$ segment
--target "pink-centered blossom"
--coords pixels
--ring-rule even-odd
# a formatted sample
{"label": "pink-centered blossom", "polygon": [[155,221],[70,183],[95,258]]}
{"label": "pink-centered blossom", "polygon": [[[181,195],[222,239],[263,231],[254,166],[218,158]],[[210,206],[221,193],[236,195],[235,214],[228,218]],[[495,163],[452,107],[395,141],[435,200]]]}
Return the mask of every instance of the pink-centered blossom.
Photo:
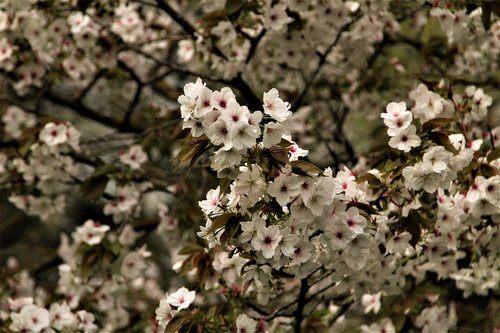
{"label": "pink-centered blossom", "polygon": [[178,307],[177,308],[177,310],[180,310],[188,308],[190,304],[194,301],[195,297],[195,291],[189,291],[186,287],[182,287],[172,294],[168,295],[167,294],[166,301],[172,306]]}

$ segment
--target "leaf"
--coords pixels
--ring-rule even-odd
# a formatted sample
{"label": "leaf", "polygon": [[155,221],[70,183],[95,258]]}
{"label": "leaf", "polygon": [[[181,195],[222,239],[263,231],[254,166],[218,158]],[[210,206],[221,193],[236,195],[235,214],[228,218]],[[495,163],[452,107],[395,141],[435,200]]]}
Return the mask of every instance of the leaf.
{"label": "leaf", "polygon": [[81,191],[84,196],[89,199],[98,199],[103,193],[107,185],[109,178],[103,175],[104,176],[92,177],[92,176],[84,181],[80,188]]}
{"label": "leaf", "polygon": [[353,201],[351,203],[350,201],[347,205],[348,208],[353,207],[355,207],[366,212],[369,215],[376,214],[374,215],[378,214],[378,211],[371,206],[367,204],[359,202]]}
{"label": "leaf", "polygon": [[114,164],[108,163],[110,164],[105,164],[100,166],[96,168],[92,175],[89,177],[97,177],[109,174],[114,172],[118,170],[116,166]]}
{"label": "leaf", "polygon": [[309,162],[302,160],[291,161],[292,170],[297,173],[309,176],[309,173],[316,174],[322,174],[322,170],[320,168],[313,164]]}
{"label": "leaf", "polygon": [[288,157],[288,153],[286,149],[278,145],[274,145],[267,149],[270,151],[272,157],[278,162],[282,164],[288,163],[289,161]]}
{"label": "leaf", "polygon": [[391,172],[398,167],[401,166],[401,160],[399,159],[394,160],[396,161],[390,160],[386,161],[382,169],[385,172]]}
{"label": "leaf", "polygon": [[374,175],[368,172],[365,173],[357,177],[356,180],[359,183],[369,182],[367,183],[373,188],[379,188],[382,184],[382,183],[379,178],[378,178]]}
{"label": "leaf", "polygon": [[190,163],[190,167],[193,167],[196,162],[200,156],[204,153],[209,143],[208,141],[204,141],[197,145],[196,151],[191,159]]}
{"label": "leaf", "polygon": [[227,222],[233,217],[235,217],[236,216],[232,213],[227,213],[220,215],[213,219],[211,227],[207,230],[207,233],[212,233],[216,230],[226,225]]}
{"label": "leaf", "polygon": [[235,235],[239,229],[239,223],[236,219],[233,219],[229,220],[224,231],[221,235],[220,239],[220,243],[224,245],[230,241]]}
{"label": "leaf", "polygon": [[480,171],[482,175],[486,178],[492,177],[498,175],[499,173],[498,169],[494,167],[487,164],[481,164],[480,167]]}
{"label": "leaf", "polygon": [[177,155],[176,158],[180,163],[185,165],[189,163],[192,167],[196,161],[206,149],[209,143],[208,139],[204,136],[195,138],[191,137],[187,139],[183,146]]}
{"label": "leaf", "polygon": [[21,141],[22,143],[19,149],[19,152],[21,156],[25,157],[30,150],[33,144],[37,141],[38,131],[37,129],[33,128],[29,128],[27,129],[23,129],[22,132]]}
{"label": "leaf", "polygon": [[238,220],[234,219],[230,219],[227,224],[226,227],[226,231],[228,235],[229,239],[232,239],[235,235],[239,229],[240,225]]}
{"label": "leaf", "polygon": [[391,318],[396,329],[396,332],[400,332],[404,325],[406,321],[406,320],[410,320],[405,315],[401,314],[394,314]]}
{"label": "leaf", "polygon": [[415,246],[420,240],[422,231],[421,228],[422,222],[426,221],[421,215],[416,212],[417,211],[411,210],[407,217],[402,220],[402,230],[407,231],[411,234],[412,238],[410,240],[410,245]]}
{"label": "leaf", "polygon": [[201,245],[194,243],[190,243],[179,250],[178,254],[181,255],[187,255],[194,254],[198,252],[203,252],[204,250],[204,249]]}
{"label": "leaf", "polygon": [[488,162],[490,162],[500,158],[500,147],[496,148],[488,154],[487,159]]}
{"label": "leaf", "polygon": [[191,319],[191,315],[187,313],[177,313],[175,316],[167,325],[164,332],[167,333],[175,333],[186,323]]}
{"label": "leaf", "polygon": [[227,0],[226,2],[225,9],[227,13],[227,15],[231,15],[241,10],[243,7],[245,3],[245,1],[239,0]]}
{"label": "leaf", "polygon": [[231,180],[231,179],[227,177],[220,179],[220,192],[224,194],[229,187]]}
{"label": "leaf", "polygon": [[459,153],[451,143],[448,136],[445,132],[437,131],[433,131],[428,133],[428,137],[434,142],[439,145],[443,146],[449,151],[455,154]]}
{"label": "leaf", "polygon": [[113,241],[115,242],[111,242],[108,247],[111,252],[115,255],[118,255],[122,249],[122,245],[117,241]]}
{"label": "leaf", "polygon": [[423,123],[422,126],[423,130],[426,131],[430,131],[430,130],[442,127],[454,121],[452,118],[435,118],[433,119],[432,119]]}

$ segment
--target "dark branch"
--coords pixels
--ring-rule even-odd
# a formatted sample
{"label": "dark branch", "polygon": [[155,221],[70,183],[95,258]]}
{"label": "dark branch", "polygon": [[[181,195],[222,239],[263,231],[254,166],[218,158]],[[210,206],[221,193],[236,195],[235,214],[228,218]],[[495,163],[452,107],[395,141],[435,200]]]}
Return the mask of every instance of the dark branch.
{"label": "dark branch", "polygon": [[122,122],[118,119],[111,118],[97,112],[93,110],[88,108],[82,104],[67,100],[50,92],[48,92],[45,97],[51,102],[74,109],[76,111],[81,115],[87,118],[91,119],[100,123],[119,130],[130,132],[141,132],[145,129],[139,127],[130,125],[122,126]]}
{"label": "dark branch", "polygon": [[194,39],[198,38],[197,37],[197,32],[195,28],[186,20],[175,11],[166,1],[162,0],[157,0],[156,2],[159,8],[169,15],[174,21],[182,27],[184,31],[188,33]]}
{"label": "dark branch", "polygon": [[307,278],[305,278],[301,280],[301,284],[299,294],[297,300],[297,307],[294,316],[295,316],[294,331],[296,333],[301,333],[302,329],[301,328],[302,322],[304,318],[304,309],[307,303],[306,296],[308,289],[308,282]]}
{"label": "dark branch", "polygon": [[309,77],[306,81],[304,89],[293,103],[291,107],[292,111],[297,110],[302,104],[302,102],[314,81],[324,65],[328,56],[340,40],[343,34],[350,29],[350,28],[355,22],[361,18],[361,16],[356,16],[358,17],[353,18],[350,22],[341,27],[334,40],[323,54],[321,54],[318,65],[313,73]]}

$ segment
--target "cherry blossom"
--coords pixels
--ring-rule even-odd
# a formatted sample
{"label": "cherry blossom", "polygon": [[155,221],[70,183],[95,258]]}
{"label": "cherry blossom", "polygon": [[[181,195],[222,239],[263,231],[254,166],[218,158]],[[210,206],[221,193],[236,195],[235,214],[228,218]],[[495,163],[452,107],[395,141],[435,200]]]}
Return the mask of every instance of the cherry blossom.
{"label": "cherry blossom", "polygon": [[109,226],[99,224],[91,220],[87,220],[84,224],[76,229],[76,234],[82,242],[84,242],[91,246],[99,244],[102,240],[105,234],[110,230]]}
{"label": "cherry blossom", "polygon": [[195,297],[195,291],[189,291],[187,288],[183,287],[171,294],[167,294],[166,299],[168,303],[172,306],[178,307],[177,308],[177,310],[180,310],[188,308],[190,304],[194,301]]}
{"label": "cherry blossom", "polygon": [[139,169],[148,159],[147,155],[144,151],[140,145],[132,145],[126,153],[120,155],[120,161],[125,164],[130,166],[133,169]]}

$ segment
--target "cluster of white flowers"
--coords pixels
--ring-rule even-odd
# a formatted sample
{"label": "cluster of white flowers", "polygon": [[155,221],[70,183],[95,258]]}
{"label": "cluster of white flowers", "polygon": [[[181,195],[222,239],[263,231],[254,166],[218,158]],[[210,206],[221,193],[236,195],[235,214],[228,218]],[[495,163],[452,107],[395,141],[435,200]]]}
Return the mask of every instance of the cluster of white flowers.
{"label": "cluster of white flowers", "polygon": [[[235,166],[239,164],[244,153],[250,148],[256,145],[257,139],[262,138],[261,145],[266,148],[279,144],[284,137],[290,139],[288,121],[291,115],[290,105],[281,99],[277,90],[272,89],[264,94],[263,112],[259,111],[251,112],[246,106],[242,106],[237,102],[234,94],[230,88],[225,87],[218,91],[211,91],[199,78],[195,83],[188,83],[184,89],[184,95],[180,96],[178,100],[181,105],[181,113],[184,121],[183,128],[190,129],[192,137],[198,137],[205,135],[215,147],[220,147],[211,158],[211,165],[213,169],[219,171],[230,166]],[[296,158],[300,156],[305,156],[308,152],[299,148],[294,142],[290,142],[290,154]],[[262,130],[260,125],[265,114],[269,116]]]}
{"label": "cluster of white flowers", "polygon": [[457,177],[456,172],[460,171],[469,164],[473,156],[473,150],[465,147],[463,153],[456,156],[442,146],[434,146],[428,148],[424,153],[422,161],[417,163],[412,166],[405,167],[403,171],[403,175],[405,179],[405,184],[408,189],[417,190],[423,189],[429,193],[434,193],[438,188],[447,189],[450,187],[452,181]]}
{"label": "cluster of white flowers", "polygon": [[21,157],[12,159],[9,164],[10,168],[20,174],[26,184],[35,186],[41,195],[24,194],[12,195],[8,199],[20,209],[25,210],[28,214],[38,216],[45,221],[49,221],[59,214],[63,213],[66,201],[65,196],[71,188],[70,183],[78,173],[78,169],[72,158],[65,153],[79,150],[80,133],[73,126],[67,123],[56,124],[52,123],[47,123],[37,136],[39,141],[29,146],[29,155],[23,158]]}
{"label": "cluster of white flowers", "polygon": [[[500,212],[500,179],[497,175],[487,178],[479,176],[464,196],[457,175],[471,163],[482,142],[478,141],[468,146],[462,133],[446,135],[451,145],[446,148],[427,138],[412,123],[412,112],[408,111],[405,103],[389,103],[382,117],[390,135],[394,137],[407,138],[394,146],[408,153],[412,147],[424,146],[409,160],[417,163],[403,167],[401,171],[405,187],[394,191],[394,203],[408,196],[408,206],[399,211],[401,218],[408,217],[411,209],[418,211],[422,206],[419,196],[412,195],[409,191],[437,193],[437,211],[433,226],[417,235],[409,229],[393,229],[394,220],[374,206],[367,208],[376,197],[371,191],[367,182],[361,180],[359,173],[346,169],[334,175],[329,169],[309,168],[303,174],[297,173],[299,165],[290,160],[269,169],[253,158],[251,149],[266,149],[267,145],[257,145],[240,152],[238,162],[222,164],[224,168],[234,170],[228,173],[232,179],[227,189],[218,188],[208,191],[206,199],[198,202],[208,221],[198,234],[206,239],[212,248],[221,243],[227,242],[246,257],[250,255],[254,261],[250,263],[241,262],[244,271],[243,280],[254,283],[258,288],[249,287],[246,292],[255,293],[261,303],[267,303],[269,298],[265,291],[272,287],[273,271],[283,271],[297,277],[303,277],[313,273],[321,265],[327,268],[335,262],[336,278],[329,277],[326,281],[337,281],[340,290],[346,276],[357,276],[352,280],[367,286],[362,301],[366,312],[380,310],[382,294],[394,295],[402,291],[405,285],[405,275],[412,275],[419,280],[427,271],[436,273],[439,279],[449,278],[456,281],[457,287],[464,290],[466,296],[473,291],[482,295],[498,284],[497,263],[492,257],[481,259],[481,266],[474,264],[469,269],[457,269],[457,261],[463,258],[463,252],[457,251],[472,228],[478,228],[474,233],[484,235],[483,246],[491,249],[490,239],[498,236],[498,226],[485,228],[481,219],[484,215],[497,217]],[[378,323],[362,327],[363,332],[396,331],[393,324],[388,318]],[[207,140],[212,140],[213,127],[219,126],[213,122],[202,124],[201,133],[191,132],[193,136],[207,134]],[[367,174],[382,181],[393,171],[370,170]],[[194,106],[189,112],[184,108],[184,121],[191,125],[198,109]],[[236,230],[229,236],[227,228],[231,221],[237,221]],[[280,99],[283,111],[288,112],[287,104]],[[450,328],[454,324],[453,319],[445,319]],[[185,108],[188,104],[184,95],[181,99]],[[197,105],[200,101],[194,98],[190,105]],[[428,120],[433,119],[440,113],[435,113],[431,118],[419,117]],[[196,86],[206,88],[199,80]],[[212,281],[205,286],[218,286]],[[224,145],[224,141],[216,141],[216,145]],[[446,325],[442,320],[436,327]],[[479,276],[479,267],[485,272]],[[194,86],[187,85],[187,92]],[[226,282],[234,282],[231,276]]]}
{"label": "cluster of white flowers", "polygon": [[[164,298],[160,300],[159,306],[156,310],[156,320],[158,320],[160,327],[165,328],[168,323],[172,320],[178,311],[185,309],[187,309],[194,300],[196,295],[195,291],[189,291],[187,288],[183,287],[171,294],[167,293]],[[172,306],[177,308],[176,310],[172,309]]]}
{"label": "cluster of white flowers", "polygon": [[[422,0],[400,7],[389,1],[294,0],[237,2],[211,1],[188,2],[163,0],[154,2],[101,1],[31,1],[0,0],[0,69],[19,96],[38,96],[32,114],[12,104],[2,113],[6,147],[0,154],[0,180],[11,186],[10,202],[20,209],[45,221],[58,221],[76,187],[96,191],[92,205],[101,205],[106,219],[87,220],[61,239],[58,287],[54,296],[35,286],[26,271],[18,272],[9,265],[0,274],[0,330],[19,332],[109,332],[123,330],[161,332],[175,318],[179,330],[186,320],[193,330],[235,331],[240,333],[277,331],[292,323],[291,314],[299,327],[307,319],[311,327],[337,315],[334,325],[342,326],[348,316],[327,299],[370,315],[356,329],[364,333],[394,333],[399,330],[397,316],[408,315],[407,323],[424,332],[448,332],[459,322],[449,294],[437,303],[429,295],[423,307],[393,306],[384,299],[419,298],[411,293],[425,280],[441,289],[453,284],[467,296],[490,297],[500,286],[500,157],[500,126],[486,130],[488,112],[494,104],[486,84],[497,82],[500,48],[500,21],[485,29],[481,21],[488,12],[455,10],[455,4],[434,2]],[[58,105],[58,92],[70,90],[77,103],[86,104],[91,82],[101,92],[125,95],[137,88],[130,112],[137,110],[146,98],[142,91],[175,91],[187,75],[201,76],[231,86],[212,91],[200,80],[186,85],[179,99],[183,127],[191,133],[182,152],[190,158],[206,151],[220,181],[199,203],[205,221],[196,244],[186,231],[200,220],[200,213],[192,210],[194,187],[167,186],[161,181],[149,182],[149,163],[160,162],[161,144],[150,139],[158,130],[148,131],[142,146],[134,143],[116,158],[124,165],[98,165],[106,159],[85,159],[78,130],[66,121],[42,121],[48,100]],[[430,15],[438,20],[451,48],[439,71],[440,61],[425,69],[443,76],[441,82],[420,84],[408,95],[414,105],[408,111],[404,102],[390,102],[382,115],[391,148],[399,149],[397,160],[381,165],[361,157],[350,169],[341,164],[356,160],[352,149],[337,153],[337,146],[347,142],[343,132],[347,113],[357,109],[379,117],[384,91],[364,92],[379,67],[389,67],[387,74],[404,72],[404,56],[387,61],[393,66],[376,66],[385,59],[386,45],[407,44],[431,59],[436,55],[432,44],[442,36],[412,39],[433,27],[425,23]],[[169,241],[163,242],[172,257],[174,271],[200,283],[195,292],[184,288],[164,295],[159,286],[160,275],[146,246],[134,248],[143,228],[156,230]],[[320,168],[304,159],[328,147],[336,168]],[[181,205],[157,198],[146,204],[153,192],[179,194]],[[402,23],[416,29],[409,37],[398,25]],[[178,289],[180,281],[168,278],[169,290]],[[332,142],[321,137],[334,127]],[[198,296],[197,309],[184,312]],[[204,191],[210,182],[203,181],[195,190]],[[484,88],[463,85],[469,79]],[[263,94],[262,109],[254,91]],[[237,102],[237,95],[248,102],[248,107]],[[295,111],[284,96],[301,108]],[[291,137],[300,132],[299,142],[303,149]],[[406,7],[416,6],[406,18]],[[265,318],[272,318],[269,330]]]}
{"label": "cluster of white flowers", "polygon": [[396,148],[405,152],[409,152],[411,149],[420,145],[421,139],[416,134],[416,127],[411,124],[413,116],[411,112],[406,109],[406,103],[404,102],[397,103],[393,102],[387,104],[386,113],[382,113],[381,117],[384,119],[384,123],[388,128],[388,135],[392,137],[389,142],[389,147]]}
{"label": "cluster of white flowers", "polygon": [[22,129],[27,128],[33,128],[36,124],[36,120],[35,116],[26,112],[19,107],[12,105],[5,109],[2,117],[2,121],[4,124],[4,130],[7,136],[15,139],[19,139],[22,134]]}
{"label": "cluster of white flowers", "polygon": [[409,93],[410,98],[415,101],[415,105],[412,109],[412,113],[414,114],[416,118],[420,119],[422,122],[439,117],[445,117],[451,114],[452,110],[452,106],[451,102],[447,101],[439,95],[439,94],[429,90],[426,85],[421,83],[414,90]]}

